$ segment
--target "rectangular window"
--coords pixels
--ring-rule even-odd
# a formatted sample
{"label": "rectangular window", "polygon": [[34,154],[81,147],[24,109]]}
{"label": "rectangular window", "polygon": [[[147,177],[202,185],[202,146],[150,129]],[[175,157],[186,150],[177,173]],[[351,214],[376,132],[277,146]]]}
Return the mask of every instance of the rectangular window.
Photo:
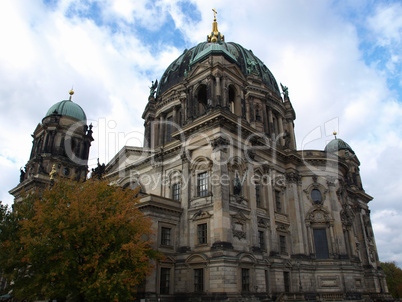
{"label": "rectangular window", "polygon": [[203,292],[204,290],[204,270],[202,269],[194,269],[194,291],[197,292]]}
{"label": "rectangular window", "polygon": [[170,268],[161,268],[160,281],[160,294],[169,294],[170,280]]}
{"label": "rectangular window", "polygon": [[264,232],[262,231],[258,231],[258,237],[259,247],[260,249],[264,249],[265,247],[264,236]]}
{"label": "rectangular window", "polygon": [[255,185],[256,202],[257,207],[260,207],[261,205],[261,198],[260,193],[261,195],[260,189],[260,185],[261,184],[257,183]]}
{"label": "rectangular window", "polygon": [[329,257],[329,253],[326,229],[313,229],[315,246],[316,254],[316,258],[319,259],[328,259]]}
{"label": "rectangular window", "polygon": [[161,245],[171,246],[171,228],[162,227],[161,230]]}
{"label": "rectangular window", "polygon": [[282,212],[281,194],[282,193],[278,190],[275,190],[275,197],[276,211],[280,213],[281,212]]}
{"label": "rectangular window", "polygon": [[249,269],[242,268],[242,291],[245,292],[249,292],[250,290],[250,274]]}
{"label": "rectangular window", "polygon": [[177,184],[173,184],[172,189],[172,199],[178,201],[180,201],[180,183],[175,183]]}
{"label": "rectangular window", "polygon": [[289,272],[283,272],[284,278],[284,288],[286,293],[290,292],[290,277]]}
{"label": "rectangular window", "polygon": [[166,141],[167,143],[172,141],[172,135],[171,137],[173,127],[172,122],[172,116],[171,116],[167,118],[166,123]]}
{"label": "rectangular window", "polygon": [[282,235],[279,236],[280,249],[280,253],[283,254],[287,254],[286,239],[286,237]]}
{"label": "rectangular window", "polygon": [[202,197],[207,196],[208,191],[207,180],[207,172],[202,172],[204,173],[199,173],[197,177],[197,196]]}
{"label": "rectangular window", "polygon": [[203,224],[199,224],[197,227],[198,240],[198,244],[207,244],[207,224],[205,223]]}

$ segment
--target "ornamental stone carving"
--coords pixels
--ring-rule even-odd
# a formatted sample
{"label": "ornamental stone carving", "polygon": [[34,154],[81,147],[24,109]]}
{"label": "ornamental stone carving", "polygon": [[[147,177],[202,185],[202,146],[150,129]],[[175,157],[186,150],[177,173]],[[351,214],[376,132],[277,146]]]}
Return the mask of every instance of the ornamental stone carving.
{"label": "ornamental stone carving", "polygon": [[211,141],[211,145],[214,151],[216,151],[216,149],[222,150],[226,149],[226,148],[229,144],[229,140],[220,136]]}
{"label": "ornamental stone carving", "polygon": [[285,172],[285,177],[287,182],[290,183],[297,183],[301,182],[301,177],[298,173],[294,172],[287,172],[286,174]]}
{"label": "ornamental stone carving", "polygon": [[346,204],[342,204],[342,209],[340,213],[342,224],[345,226],[343,227],[348,227],[352,226],[355,215],[350,205]]}

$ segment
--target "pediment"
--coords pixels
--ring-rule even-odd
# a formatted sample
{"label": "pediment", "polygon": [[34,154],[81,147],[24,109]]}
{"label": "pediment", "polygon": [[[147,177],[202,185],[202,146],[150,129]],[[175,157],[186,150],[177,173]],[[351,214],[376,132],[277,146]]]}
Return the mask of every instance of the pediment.
{"label": "pediment", "polygon": [[106,174],[111,174],[115,172],[124,170],[128,167],[138,165],[148,160],[150,155],[149,152],[139,147],[133,147],[125,146],[119,151],[111,161],[107,164],[106,169]]}
{"label": "pediment", "polygon": [[210,212],[204,211],[198,210],[200,211],[197,212],[192,216],[191,220],[196,221],[194,220],[207,219],[213,216],[211,215],[213,214],[208,213]]}
{"label": "pediment", "polygon": [[236,213],[231,215],[232,219],[235,221],[247,221],[249,219],[243,212],[239,211]]}

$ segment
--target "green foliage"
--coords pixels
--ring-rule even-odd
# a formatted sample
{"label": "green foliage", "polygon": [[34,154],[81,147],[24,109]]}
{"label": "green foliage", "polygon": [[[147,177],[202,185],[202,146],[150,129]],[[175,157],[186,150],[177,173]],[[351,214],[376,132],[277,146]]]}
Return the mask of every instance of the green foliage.
{"label": "green foliage", "polygon": [[89,180],[83,183],[64,181],[56,182],[51,189],[30,194],[14,205],[14,211],[10,212],[1,204],[0,247],[0,266],[8,279],[14,281],[13,292],[17,298],[31,300],[47,298],[71,298],[82,301],[128,301],[134,298],[136,287],[152,269],[151,262],[161,257],[151,247],[151,243],[148,239],[151,235],[151,223],[136,207],[138,192],[108,185],[105,181]]}
{"label": "green foliage", "polygon": [[395,262],[381,262],[381,266],[385,274],[386,278],[387,285],[390,292],[394,298],[402,298],[402,269],[397,266]]}

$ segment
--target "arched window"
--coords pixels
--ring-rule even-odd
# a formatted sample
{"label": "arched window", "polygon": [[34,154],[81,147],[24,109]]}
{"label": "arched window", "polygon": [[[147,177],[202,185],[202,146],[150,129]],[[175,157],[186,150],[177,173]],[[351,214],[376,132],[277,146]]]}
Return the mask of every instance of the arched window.
{"label": "arched window", "polygon": [[237,115],[238,116],[242,116],[242,105],[240,97],[237,92],[235,87],[232,85],[230,85],[229,88],[229,103],[231,112]]}
{"label": "arched window", "polygon": [[200,115],[204,113],[206,111],[207,107],[207,89],[206,85],[201,85],[198,89],[197,94],[198,108],[198,112]]}
{"label": "arched window", "polygon": [[235,113],[235,91],[233,86],[230,86],[229,89],[229,102],[230,108],[232,113]]}
{"label": "arched window", "polygon": [[309,235],[312,240],[312,246],[310,246],[311,250],[315,255],[316,259],[326,259],[330,258],[333,252],[333,248],[331,244],[331,232],[333,235],[333,223],[334,219],[331,217],[330,213],[320,206],[315,206],[307,213],[305,221],[308,229],[310,228]]}

